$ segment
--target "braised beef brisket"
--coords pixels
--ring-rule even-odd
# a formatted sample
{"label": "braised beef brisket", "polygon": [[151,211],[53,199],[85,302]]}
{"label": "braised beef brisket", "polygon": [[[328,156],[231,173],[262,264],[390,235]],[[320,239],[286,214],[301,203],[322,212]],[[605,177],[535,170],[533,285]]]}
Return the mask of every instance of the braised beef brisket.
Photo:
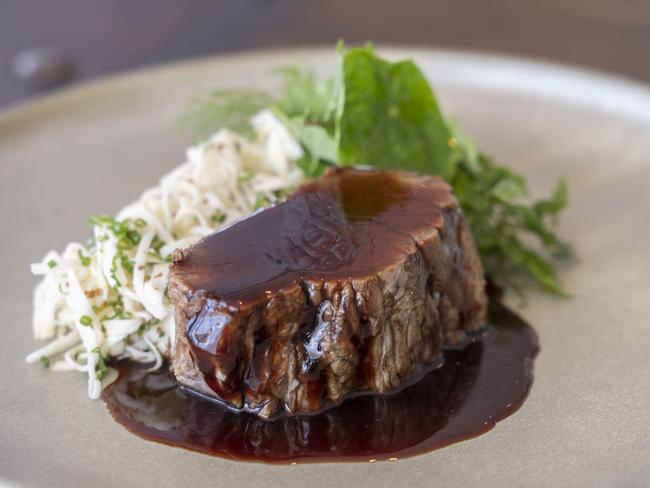
{"label": "braised beef brisket", "polygon": [[176,341],[172,364],[177,380],[186,387],[268,418],[282,411],[293,413],[318,410],[340,403],[346,396],[363,391],[384,393],[400,387],[438,360],[441,347],[462,341],[466,331],[474,331],[484,324],[486,300],[482,267],[471,235],[449,185],[441,179],[404,172],[385,172],[335,168],[317,181],[302,186],[284,202],[261,211],[201,240],[193,246],[175,253],[168,290],[176,311]]}

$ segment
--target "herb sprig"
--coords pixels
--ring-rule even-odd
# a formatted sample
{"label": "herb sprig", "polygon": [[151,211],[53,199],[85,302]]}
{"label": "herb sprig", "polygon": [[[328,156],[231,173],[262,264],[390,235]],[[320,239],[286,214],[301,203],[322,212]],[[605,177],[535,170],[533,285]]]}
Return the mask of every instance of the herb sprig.
{"label": "herb sprig", "polygon": [[204,137],[222,127],[241,130],[246,128],[246,121],[261,108],[270,108],[304,147],[305,155],[298,163],[308,178],[320,175],[328,165],[368,165],[386,169],[401,169],[442,176],[451,183],[472,230],[488,279],[500,287],[513,290],[523,297],[524,290],[532,285],[552,294],[563,295],[555,270],[558,259],[569,256],[572,249],[554,232],[557,217],[567,204],[567,188],[563,180],[559,182],[549,198],[537,200],[531,199],[523,176],[481,154],[470,140],[442,115],[430,84],[414,62],[409,60],[392,63],[378,57],[371,45],[347,50],[340,47],[341,65],[336,77],[320,82],[311,71],[295,67],[282,69],[283,86],[278,96],[250,90],[223,90],[214,92],[194,101],[184,120],[198,130],[197,135]]}

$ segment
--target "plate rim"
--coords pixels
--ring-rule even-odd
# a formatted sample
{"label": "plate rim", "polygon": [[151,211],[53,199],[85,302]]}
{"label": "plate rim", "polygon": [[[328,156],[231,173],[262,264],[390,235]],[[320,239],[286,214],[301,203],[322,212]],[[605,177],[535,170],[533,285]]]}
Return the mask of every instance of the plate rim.
{"label": "plate rim", "polygon": [[[247,52],[228,55],[210,56],[179,62],[165,63],[155,67],[141,68],[124,73],[118,73],[65,88],[58,92],[42,96],[19,104],[12,110],[6,113],[0,112],[0,150],[2,146],[2,129],[7,126],[2,122],[12,123],[15,119],[14,112],[19,117],[31,125],[34,117],[38,117],[50,108],[58,111],[76,106],[86,98],[95,95],[103,97],[102,91],[107,90],[112,94],[116,83],[129,84],[134,77],[144,81],[152,77],[160,76],[164,72],[177,70],[180,65],[187,65],[187,71],[182,71],[184,76],[198,65],[200,70],[201,63],[215,64],[229,70],[233,68],[229,64],[234,59],[244,63],[254,63],[258,56],[263,55],[277,56],[276,60],[290,52],[292,56],[298,57],[302,54],[315,52],[323,55],[334,56],[333,49],[327,48],[327,51],[317,49],[297,50],[287,50],[283,49]],[[518,66],[529,65],[534,65],[541,69],[554,68],[559,68],[559,71],[552,72],[556,75],[569,72],[573,73],[582,71],[568,67],[564,67],[560,64],[542,62],[505,56],[493,56],[482,53],[463,51],[428,49],[420,50],[414,47],[381,49],[380,52],[390,54],[403,54],[407,51],[415,56],[422,54],[426,55],[445,56],[457,57],[459,53],[484,59],[488,58],[497,61],[495,65],[496,70],[500,69],[503,61],[514,61]],[[648,107],[650,102],[650,86],[641,85],[635,88],[641,88],[641,97],[644,101],[644,107]],[[21,482],[9,480],[4,473],[0,473],[0,485],[7,483],[11,486],[18,486],[23,483],[25,478],[17,478]],[[612,80],[617,83],[621,81],[626,82],[627,80],[591,72],[586,70],[587,74],[597,76],[597,82],[603,78]],[[276,482],[274,473],[267,480],[270,485]],[[624,82],[620,89],[627,90],[629,84]],[[625,477],[608,479],[625,482]],[[318,61],[326,58],[320,57],[314,60],[314,64],[318,66]],[[441,485],[450,482],[445,478],[441,478]],[[412,479],[413,483],[419,486],[423,482]],[[230,465],[227,470],[237,469],[235,465]],[[55,378],[50,378],[50,384],[56,384]],[[560,472],[566,474],[568,468],[564,467]],[[152,462],[159,462],[157,455],[155,455]],[[139,91],[142,87],[136,86],[134,90]],[[642,127],[650,127],[646,121]],[[463,60],[466,61],[471,58],[463,56]],[[579,471],[577,479],[582,479]],[[25,127],[26,132],[33,129]],[[218,68],[214,73],[219,76]],[[403,469],[409,470],[407,464]],[[195,465],[191,463],[187,465],[192,467]],[[219,65],[223,60],[226,64]],[[634,480],[634,474],[629,479]],[[650,120],[644,117],[643,121]],[[80,394],[83,398],[83,389]],[[71,115],[77,119],[76,114]],[[140,117],[139,113],[134,115]],[[505,433],[501,429],[501,434]],[[503,441],[505,445],[508,441]]]}
{"label": "plate rim", "polygon": [[[459,73],[473,74],[481,70],[479,82],[469,77],[462,84],[547,96],[569,102],[573,101],[588,106],[625,113],[633,117],[650,121],[650,84],[623,75],[564,62],[489,51],[449,48],[441,48],[403,44],[384,44],[376,46],[378,51],[389,58],[407,57],[416,60],[426,57],[436,58],[460,69],[448,79],[458,83]],[[278,47],[244,50],[196,57],[141,66],[83,80],[52,92],[37,95],[0,108],[0,127],[17,119],[28,117],[33,113],[73,102],[77,99],[92,96],[122,85],[128,85],[144,79],[168,75],[182,71],[187,72],[211,66],[228,68],[230,64],[249,63],[256,59],[310,59],[312,64],[317,64],[315,60],[335,56],[336,52],[331,46],[321,45],[311,46],[300,45],[293,47]],[[510,72],[510,78],[504,84],[503,73]],[[610,100],[594,99],[594,95],[604,95]],[[444,80],[444,75],[433,81]]]}

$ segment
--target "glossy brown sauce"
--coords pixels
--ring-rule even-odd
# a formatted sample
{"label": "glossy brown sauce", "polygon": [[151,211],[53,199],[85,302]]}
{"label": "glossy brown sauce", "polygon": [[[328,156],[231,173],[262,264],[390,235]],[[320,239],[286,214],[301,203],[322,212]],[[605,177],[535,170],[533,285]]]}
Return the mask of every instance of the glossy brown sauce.
{"label": "glossy brown sauce", "polygon": [[329,172],[317,181],[302,186],[285,201],[242,220],[225,229],[207,236],[174,260],[173,271],[189,288],[237,305],[239,301],[249,301],[264,297],[305,278],[314,276],[320,279],[363,278],[396,262],[415,247],[413,237],[434,227],[441,228],[444,224],[443,209],[456,205],[449,185],[440,178],[403,173],[340,168]]}
{"label": "glossy brown sauce", "polygon": [[538,351],[538,341],[534,330],[513,313],[496,302],[491,305],[489,326],[461,350],[444,351],[444,364],[424,376],[420,381],[391,395],[364,395],[349,399],[340,406],[315,415],[284,417],[268,422],[254,415],[234,412],[215,402],[185,391],[179,387],[168,370],[148,374],[142,366],[122,365],[120,378],[104,392],[103,397],[114,418],[132,432],[146,439],[230,459],[279,463],[394,460],[431,451],[487,432],[499,421],[515,412],[527,397],[533,378],[533,361]]}

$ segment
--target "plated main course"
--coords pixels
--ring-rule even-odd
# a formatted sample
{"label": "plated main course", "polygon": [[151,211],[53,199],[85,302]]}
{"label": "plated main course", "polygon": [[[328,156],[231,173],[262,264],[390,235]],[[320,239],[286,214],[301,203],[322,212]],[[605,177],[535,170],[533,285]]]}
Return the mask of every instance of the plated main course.
{"label": "plated main course", "polygon": [[79,371],[88,375],[88,397],[103,399],[116,420],[141,437],[228,458],[274,462],[399,459],[484,433],[521,406],[532,383],[532,367],[538,348],[535,332],[499,302],[502,292],[524,294],[533,287],[561,295],[553,265],[571,251],[551,230],[567,199],[563,182],[549,199],[531,200],[523,177],[487,158],[442,115],[427,80],[412,61],[388,62],[368,47],[340,49],[341,67],[332,79],[319,82],[309,70],[283,69],[284,85],[278,96],[247,88],[216,91],[194,100],[184,120],[204,141],[187,149],[187,160],[114,216],[92,216],[93,237],[86,243],[70,243],[63,252],[50,251],[31,271],[43,277],[34,292],[34,336],[48,343],[26,357],[56,371]]}

